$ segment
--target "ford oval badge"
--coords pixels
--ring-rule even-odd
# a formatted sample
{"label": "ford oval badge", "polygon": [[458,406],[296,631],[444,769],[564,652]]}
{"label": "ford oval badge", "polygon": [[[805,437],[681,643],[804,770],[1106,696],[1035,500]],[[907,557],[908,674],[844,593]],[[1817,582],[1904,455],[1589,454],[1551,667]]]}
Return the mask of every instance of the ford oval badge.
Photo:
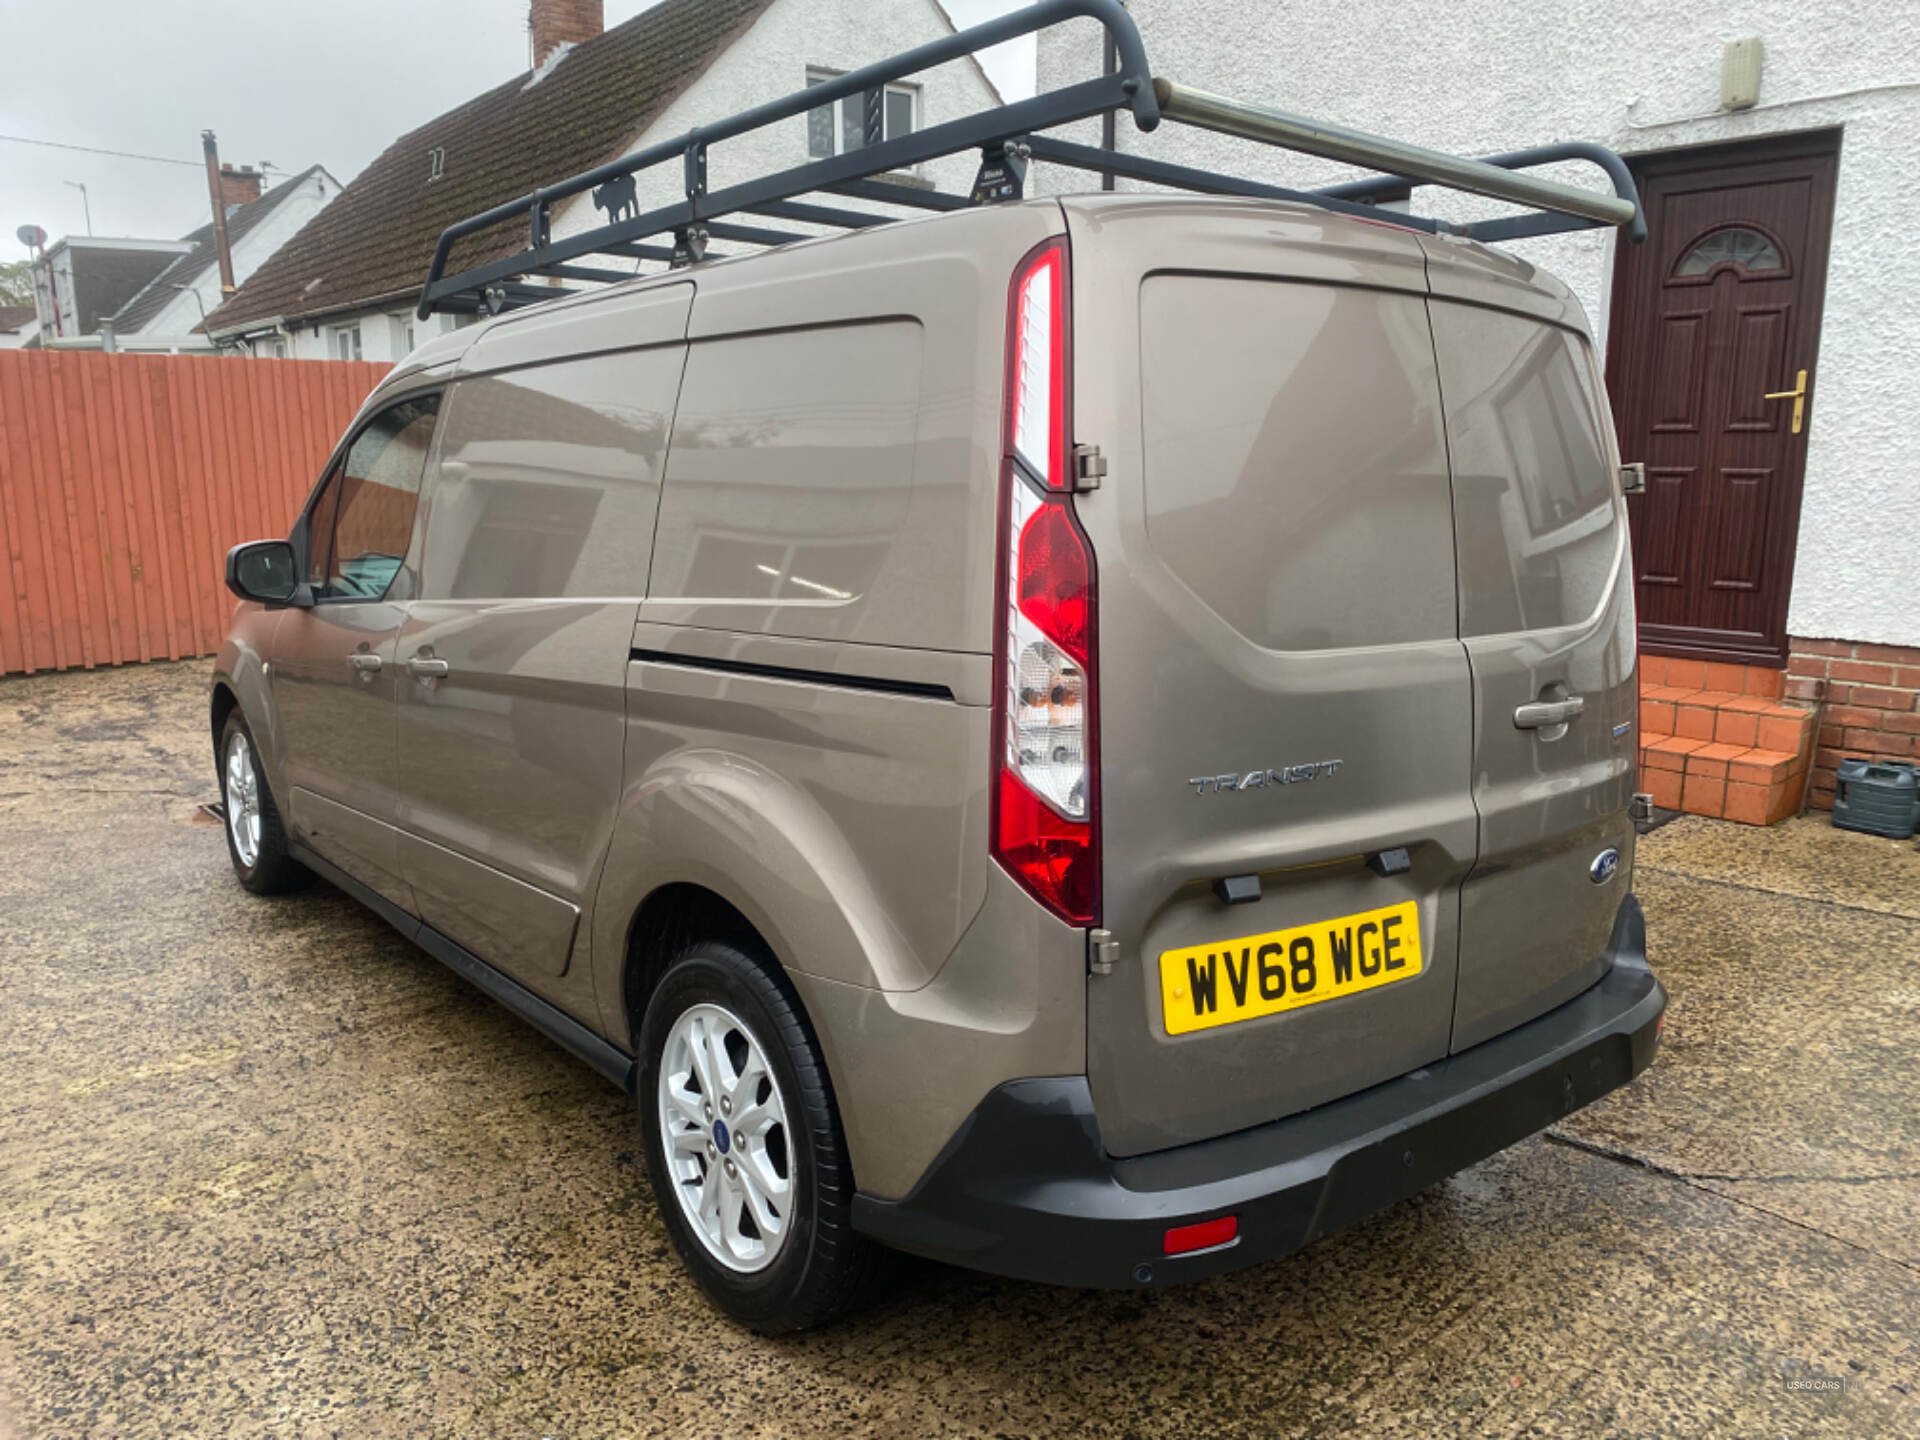
{"label": "ford oval badge", "polygon": [[1619,868],[1621,857],[1617,849],[1609,848],[1599,853],[1591,863],[1589,872],[1592,882],[1597,885],[1604,884],[1610,880]]}

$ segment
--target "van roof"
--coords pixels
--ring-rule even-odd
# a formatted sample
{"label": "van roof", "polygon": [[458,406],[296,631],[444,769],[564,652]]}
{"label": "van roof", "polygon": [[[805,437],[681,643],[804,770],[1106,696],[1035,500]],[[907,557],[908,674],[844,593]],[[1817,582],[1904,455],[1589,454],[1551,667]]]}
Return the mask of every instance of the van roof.
{"label": "van roof", "polygon": [[[1571,289],[1548,271],[1516,255],[1465,236],[1435,236],[1398,222],[1391,211],[1364,217],[1332,212],[1308,202],[1180,193],[1095,191],[1033,198],[996,208],[1053,208],[1091,223],[1166,223],[1177,231],[1168,244],[1169,264],[1181,264],[1182,244],[1194,246],[1200,227],[1283,226],[1271,233],[1275,246],[1337,247],[1360,253],[1402,256],[1420,262],[1408,268],[1405,288],[1430,293],[1457,293],[1466,284],[1475,299],[1585,331],[1586,317]],[[711,256],[687,267],[631,275],[582,292],[557,291],[551,299],[509,309],[425,342],[390,375],[383,391],[426,370],[454,369],[482,335],[536,313],[550,320],[571,309],[585,310],[654,288],[755,264],[774,253],[764,248]],[[814,255],[822,265],[845,261],[847,249],[878,240],[878,231],[854,230],[806,237],[778,249],[783,256]],[[915,216],[883,228],[890,237],[948,220],[979,211],[970,210]]]}

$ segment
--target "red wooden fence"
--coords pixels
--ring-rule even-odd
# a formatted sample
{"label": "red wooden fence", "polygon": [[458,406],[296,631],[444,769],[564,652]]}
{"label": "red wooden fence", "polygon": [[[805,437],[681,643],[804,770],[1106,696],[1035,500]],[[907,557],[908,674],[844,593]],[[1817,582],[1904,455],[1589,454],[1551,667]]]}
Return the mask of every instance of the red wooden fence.
{"label": "red wooden fence", "polygon": [[284,535],[342,430],[388,366],[382,364],[66,352],[0,351],[0,674],[211,654],[219,647],[235,602],[222,583],[225,552],[242,540]]}

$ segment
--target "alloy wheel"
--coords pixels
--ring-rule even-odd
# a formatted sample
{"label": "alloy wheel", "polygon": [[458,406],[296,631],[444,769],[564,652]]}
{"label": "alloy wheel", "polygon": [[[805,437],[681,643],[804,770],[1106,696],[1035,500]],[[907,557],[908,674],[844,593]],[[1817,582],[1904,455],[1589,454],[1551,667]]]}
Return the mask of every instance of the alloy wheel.
{"label": "alloy wheel", "polygon": [[714,1259],[733,1271],[752,1274],[769,1266],[779,1254],[793,1228],[794,1166],[786,1102],[760,1042],[739,1018],[722,1007],[701,1002],[682,1012],[669,1030],[659,1071],[658,1099],[661,1140],[674,1191],[690,1224]]}

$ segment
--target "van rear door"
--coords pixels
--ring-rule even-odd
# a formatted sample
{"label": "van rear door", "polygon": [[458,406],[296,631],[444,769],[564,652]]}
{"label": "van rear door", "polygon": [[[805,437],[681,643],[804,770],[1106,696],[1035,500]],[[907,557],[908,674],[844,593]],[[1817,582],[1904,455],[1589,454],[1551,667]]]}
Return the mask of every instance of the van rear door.
{"label": "van rear door", "polygon": [[[1459,887],[1474,858],[1470,676],[1457,631],[1453,520],[1421,250],[1411,235],[1318,212],[1237,202],[1113,203],[1089,197],[1065,201],[1072,244],[1074,438],[1101,445],[1110,466],[1101,487],[1074,502],[1096,557],[1103,923],[1118,944],[1112,972],[1088,978],[1088,1067],[1104,1147],[1119,1156],[1172,1146],[1276,1119],[1412,1070],[1447,1054],[1455,989]],[[1228,879],[1255,898],[1226,903]]]}
{"label": "van rear door", "polygon": [[1630,888],[1633,830],[1627,813],[1636,769],[1636,646],[1626,517],[1617,482],[1618,462],[1592,352],[1575,302],[1557,283],[1513,258],[1449,241],[1431,241],[1432,324],[1450,446],[1463,638],[1472,670],[1475,718],[1473,795],[1480,822],[1478,861],[1462,892],[1460,970],[1451,1049],[1463,1050],[1564,1002],[1599,978],[1619,904]]}

